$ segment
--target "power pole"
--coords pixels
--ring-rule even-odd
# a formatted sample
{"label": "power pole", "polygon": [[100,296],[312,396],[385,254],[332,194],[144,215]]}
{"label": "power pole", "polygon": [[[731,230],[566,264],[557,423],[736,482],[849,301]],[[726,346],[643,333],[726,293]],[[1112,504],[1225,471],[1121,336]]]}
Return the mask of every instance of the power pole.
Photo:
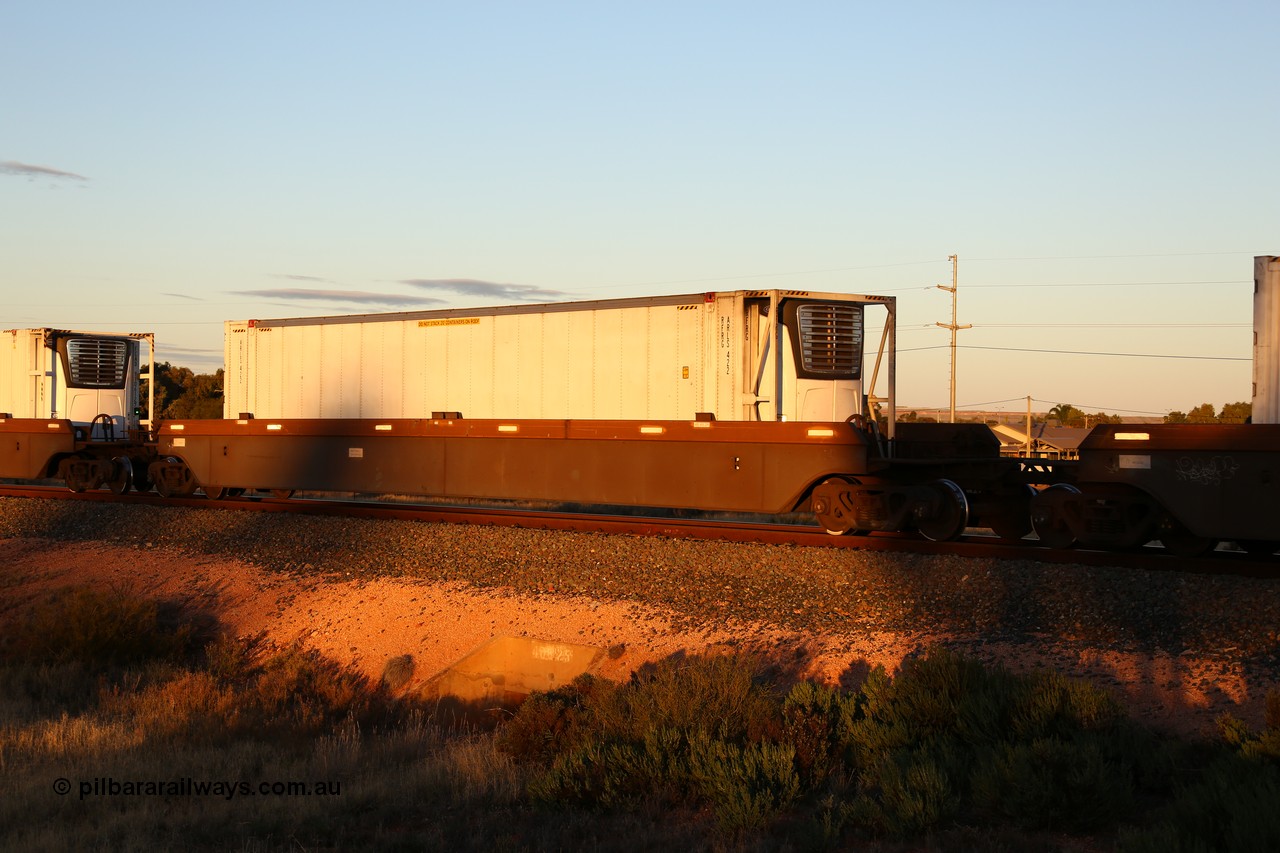
{"label": "power pole", "polygon": [[956,354],[956,331],[971,328],[971,324],[957,325],[958,259],[958,255],[952,255],[948,258],[952,263],[953,271],[951,288],[941,285],[935,286],[939,289],[950,292],[952,296],[952,315],[950,324],[936,323],[941,328],[949,329],[951,333],[950,346],[950,423],[955,423]]}
{"label": "power pole", "polygon": [[1030,457],[1032,454],[1032,398],[1029,394],[1027,397],[1026,428],[1025,457]]}

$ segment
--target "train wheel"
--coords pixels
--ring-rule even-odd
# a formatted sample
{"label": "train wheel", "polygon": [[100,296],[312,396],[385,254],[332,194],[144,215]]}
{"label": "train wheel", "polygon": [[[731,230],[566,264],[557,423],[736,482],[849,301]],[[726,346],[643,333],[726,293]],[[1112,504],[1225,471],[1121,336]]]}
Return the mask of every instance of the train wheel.
{"label": "train wheel", "polygon": [[152,490],[154,484],[149,477],[148,472],[148,466],[145,460],[139,459],[130,460],[132,472],[131,476],[134,489],[140,493],[146,493]]}
{"label": "train wheel", "polygon": [[1218,541],[1186,532],[1176,534],[1162,531],[1160,541],[1166,551],[1175,556],[1189,558],[1200,557],[1215,549]]}
{"label": "train wheel", "polygon": [[1255,540],[1237,540],[1236,545],[1251,556],[1258,557],[1262,557],[1269,556],[1275,553],[1278,547],[1277,543],[1273,541]]}
{"label": "train wheel", "polygon": [[1159,539],[1165,550],[1172,555],[1185,558],[1193,558],[1202,556],[1216,548],[1217,540],[1195,534],[1180,523],[1171,519],[1166,519],[1160,526],[1156,532]]}
{"label": "train wheel", "polygon": [[1031,520],[1031,503],[1036,493],[1034,488],[1028,485],[1016,491],[1006,500],[1002,500],[986,520],[989,527],[1000,539],[1008,541],[1019,541],[1032,532],[1033,528]]}
{"label": "train wheel", "polygon": [[[855,519],[844,505],[837,506],[838,499],[832,496],[815,495],[812,510],[827,534],[835,536],[854,535],[867,535],[867,530],[857,529],[853,526]],[[839,487],[850,485],[857,485],[858,481],[845,477],[832,477],[822,482],[822,486],[832,485]]]}
{"label": "train wheel", "polygon": [[167,457],[152,464],[150,474],[158,494],[165,498],[190,496],[196,490],[197,485],[190,469],[174,457]]}
{"label": "train wheel", "polygon": [[220,500],[227,496],[230,490],[227,487],[206,485],[201,487],[206,497],[210,500]]}
{"label": "train wheel", "polygon": [[74,493],[82,493],[88,490],[95,490],[103,486],[106,480],[103,474],[104,464],[87,456],[75,456],[63,459],[59,465],[58,474],[63,480],[67,488]]}
{"label": "train wheel", "polygon": [[174,496],[173,492],[163,478],[155,478],[155,489],[158,495],[164,498],[169,498]]}
{"label": "train wheel", "polygon": [[930,501],[928,506],[917,521],[917,529],[926,538],[932,541],[949,541],[959,537],[967,526],[970,512],[969,503],[963,489],[951,480],[941,479],[929,485],[934,492],[936,500]]}
{"label": "train wheel", "polygon": [[275,498],[282,500],[292,498],[295,492],[293,489],[271,489],[270,494]]}
{"label": "train wheel", "polygon": [[118,496],[129,492],[133,485],[133,466],[131,460],[127,457],[118,457],[111,460],[112,473],[106,484],[110,491]]}
{"label": "train wheel", "polygon": [[1050,548],[1061,549],[1071,548],[1076,542],[1076,538],[1065,518],[1064,504],[1073,497],[1080,495],[1080,490],[1070,484],[1055,484],[1041,491],[1032,499],[1030,515],[1033,529],[1042,544]]}

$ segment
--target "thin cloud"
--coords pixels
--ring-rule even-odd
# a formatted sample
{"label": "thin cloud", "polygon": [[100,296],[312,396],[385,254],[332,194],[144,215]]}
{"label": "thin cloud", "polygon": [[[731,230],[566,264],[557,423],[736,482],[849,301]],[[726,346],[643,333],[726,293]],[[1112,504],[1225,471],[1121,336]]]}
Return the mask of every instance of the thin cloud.
{"label": "thin cloud", "polygon": [[274,274],[270,277],[294,281],[309,282],[316,283],[333,284],[333,280],[320,277],[306,275],[292,274]]}
{"label": "thin cloud", "polygon": [[253,290],[227,291],[232,295],[291,301],[310,301],[341,302],[363,305],[402,307],[442,304],[446,301],[440,298],[388,293],[373,293],[361,291],[301,288],[274,288]]}
{"label": "thin cloud", "polygon": [[223,366],[224,354],[221,349],[187,348],[170,346],[161,344],[156,346],[156,363],[167,363],[179,367],[185,367],[196,373],[214,373]]}
{"label": "thin cloud", "polygon": [[27,177],[30,181],[39,178],[51,178],[81,181],[89,181],[87,177],[74,173],[43,166],[22,163],[15,161],[0,161],[0,174],[6,174],[21,177]]}
{"label": "thin cloud", "polygon": [[409,279],[398,282],[417,288],[431,290],[441,290],[462,295],[511,301],[530,302],[553,300],[568,295],[563,292],[526,285],[491,282],[468,279]]}
{"label": "thin cloud", "polygon": [[201,299],[187,294],[165,292],[160,295],[181,299],[185,299],[195,301],[205,301]]}
{"label": "thin cloud", "polygon": [[156,349],[167,354],[178,354],[186,356],[212,356],[216,355],[220,357],[223,353],[222,349],[186,347],[176,346],[165,344],[159,344]]}

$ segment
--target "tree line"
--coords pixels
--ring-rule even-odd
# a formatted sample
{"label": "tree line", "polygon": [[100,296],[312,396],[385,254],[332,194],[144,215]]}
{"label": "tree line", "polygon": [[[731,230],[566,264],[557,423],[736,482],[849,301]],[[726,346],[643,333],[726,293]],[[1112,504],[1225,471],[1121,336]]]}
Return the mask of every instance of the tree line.
{"label": "tree line", "polygon": [[[1210,403],[1204,403],[1193,408],[1189,412],[1173,411],[1163,416],[1163,422],[1173,424],[1212,424],[1247,423],[1251,421],[1252,403],[1244,401],[1224,404],[1219,411]],[[1033,414],[1032,419],[1035,424],[1055,423],[1059,426],[1077,428],[1090,428],[1099,424],[1117,424],[1125,422],[1121,416],[1104,412],[1088,413],[1068,403],[1059,403],[1042,415]],[[918,422],[925,423],[937,422],[937,418],[914,411],[907,411],[899,414],[898,421],[908,423]],[[958,417],[957,421],[969,423],[976,422],[973,418]]]}
{"label": "tree line", "polygon": [[1215,415],[1213,404],[1205,403],[1198,406],[1185,413],[1178,411],[1171,412],[1165,416],[1164,421],[1168,423],[1247,423],[1251,422],[1252,410],[1252,404],[1247,402],[1225,403],[1220,411]]}
{"label": "tree line", "polygon": [[[1250,422],[1252,411],[1252,403],[1240,401],[1225,404],[1215,414],[1215,407],[1210,403],[1204,403],[1192,408],[1189,412],[1173,411],[1163,416],[1163,422],[1173,424],[1213,424],[1246,423]],[[1056,420],[1061,426],[1072,427],[1091,427],[1097,424],[1122,423],[1123,419],[1117,415],[1111,415],[1104,412],[1087,413],[1070,404],[1062,403],[1050,409],[1044,418],[1049,421]]]}
{"label": "tree line", "polygon": [[[198,374],[188,368],[171,365],[168,361],[155,364],[155,388],[154,411],[157,420],[219,419],[223,417],[223,389],[224,371],[221,367],[212,374]],[[149,382],[145,379],[141,382],[140,399],[147,400]]]}

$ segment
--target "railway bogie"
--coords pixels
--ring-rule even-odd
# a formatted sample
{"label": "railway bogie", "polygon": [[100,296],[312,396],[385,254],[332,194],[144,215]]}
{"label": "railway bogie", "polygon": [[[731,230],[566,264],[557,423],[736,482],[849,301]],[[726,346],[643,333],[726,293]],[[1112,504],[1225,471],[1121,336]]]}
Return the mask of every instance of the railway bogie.
{"label": "railway bogie", "polygon": [[135,488],[145,492],[149,487],[144,471],[154,453],[154,446],[136,434],[106,440],[67,420],[0,418],[0,438],[4,452],[0,454],[0,477],[19,480],[61,480],[71,491],[80,492],[106,487],[119,495]]}
{"label": "railway bogie", "polygon": [[1028,514],[1029,486],[1022,481],[1021,467],[1015,460],[1000,458],[998,441],[984,424],[899,424],[894,441],[888,447],[876,440],[868,444],[877,453],[868,459],[867,475],[829,477],[814,490],[812,508],[820,524],[830,532],[916,531],[927,538],[941,541],[957,538],[968,527],[989,527],[1002,538],[1020,539],[1031,530]]}
{"label": "railway bogie", "polygon": [[[147,477],[152,482],[157,493],[164,497],[185,497],[193,495],[200,487],[190,466],[182,459],[172,456],[161,456],[148,464]],[[206,491],[206,496],[213,492],[215,498],[222,497],[213,486]]]}
{"label": "railway bogie", "polygon": [[1045,489],[1033,500],[1032,519],[1041,540],[1053,547],[1134,548],[1156,540],[1172,553],[1198,556],[1224,541],[1233,542],[1254,553],[1271,553],[1280,546],[1280,425],[1157,425],[1101,425],[1093,429],[1080,446],[1080,457],[1071,485]]}
{"label": "railway bogie", "polygon": [[877,478],[868,480],[846,477],[835,477],[826,479],[813,490],[811,508],[820,525],[834,535],[856,533],[917,531],[931,540],[948,540],[958,537],[970,523],[971,515],[969,500],[964,490],[952,481],[943,479],[922,483],[903,483]]}

